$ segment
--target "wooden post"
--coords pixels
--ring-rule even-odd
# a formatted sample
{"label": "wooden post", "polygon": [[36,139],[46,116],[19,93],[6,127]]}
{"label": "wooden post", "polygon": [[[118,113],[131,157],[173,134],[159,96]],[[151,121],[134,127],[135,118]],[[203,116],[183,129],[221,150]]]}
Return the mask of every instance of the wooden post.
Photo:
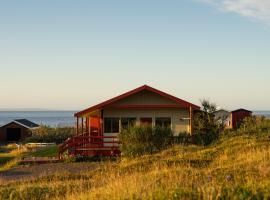
{"label": "wooden post", "polygon": [[89,117],[86,117],[86,134],[88,137],[88,129],[89,123],[88,125]]}
{"label": "wooden post", "polygon": [[77,116],[76,129],[76,133],[78,136],[79,132],[79,118]]}
{"label": "wooden post", "polygon": [[81,125],[82,135],[84,132],[84,118],[82,116],[81,121]]}
{"label": "wooden post", "polygon": [[230,117],[230,128],[233,129],[234,128],[233,125],[233,114],[231,112]]}
{"label": "wooden post", "polygon": [[[103,129],[103,110],[100,110],[100,114],[99,115],[100,119],[99,122],[100,120],[99,130],[100,128],[99,132],[99,136],[104,136]],[[99,145],[103,147],[104,145],[103,141],[104,143],[104,139],[101,139],[102,143],[102,144]]]}
{"label": "wooden post", "polygon": [[90,139],[91,135],[91,116],[89,116],[88,121],[88,144],[91,144],[91,137]]}
{"label": "wooden post", "polygon": [[193,134],[193,110],[191,106],[189,110],[190,112],[190,134]]}
{"label": "wooden post", "polygon": [[103,119],[103,110],[101,110],[100,113],[100,136],[104,136],[103,129],[104,131],[104,126],[103,128],[104,124]]}
{"label": "wooden post", "polygon": [[86,122],[86,128],[87,130],[86,129],[87,135],[88,137],[90,134],[90,117],[85,118],[87,119]]}
{"label": "wooden post", "polygon": [[88,120],[89,125],[88,128],[89,136],[91,136],[91,116],[89,116],[89,122]]}

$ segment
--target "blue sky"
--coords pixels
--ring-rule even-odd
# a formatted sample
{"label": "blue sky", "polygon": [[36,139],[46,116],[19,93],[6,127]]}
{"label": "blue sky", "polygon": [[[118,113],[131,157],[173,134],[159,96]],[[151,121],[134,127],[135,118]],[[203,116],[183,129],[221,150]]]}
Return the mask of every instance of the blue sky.
{"label": "blue sky", "polygon": [[270,110],[270,54],[270,3],[265,0],[251,0],[247,1],[239,0],[136,0],[101,0],[97,1],[77,0],[40,1],[34,0],[0,1],[0,89],[1,93],[0,108],[34,108],[78,110],[107,99],[142,85],[147,84],[199,105],[199,99],[207,98],[224,108],[231,109],[242,107],[254,110]]}

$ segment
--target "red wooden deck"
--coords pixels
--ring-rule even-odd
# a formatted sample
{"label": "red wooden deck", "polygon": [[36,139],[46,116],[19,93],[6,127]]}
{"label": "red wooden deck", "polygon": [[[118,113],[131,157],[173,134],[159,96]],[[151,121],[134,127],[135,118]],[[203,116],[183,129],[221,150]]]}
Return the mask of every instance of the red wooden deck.
{"label": "red wooden deck", "polygon": [[[59,145],[58,151],[59,159],[62,159],[65,153],[69,156],[116,156],[120,155],[119,144],[118,138],[117,137],[109,136],[89,136],[86,132],[85,134],[77,135],[65,141],[63,144]],[[108,140],[110,141],[105,141]]]}

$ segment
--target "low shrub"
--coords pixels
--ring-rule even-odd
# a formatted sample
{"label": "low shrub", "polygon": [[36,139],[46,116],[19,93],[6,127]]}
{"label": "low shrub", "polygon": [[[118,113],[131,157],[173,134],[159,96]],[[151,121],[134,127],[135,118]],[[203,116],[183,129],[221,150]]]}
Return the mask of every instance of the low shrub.
{"label": "low shrub", "polygon": [[192,138],[193,144],[199,145],[203,145],[206,146],[211,144],[217,141],[218,141],[219,137],[219,134],[217,133],[208,132],[206,133],[196,133],[192,135]]}
{"label": "low shrub", "polygon": [[238,132],[239,132],[252,135],[256,135],[261,134],[263,135],[268,134],[270,135],[270,120],[265,118],[265,117],[252,116],[244,119],[243,122],[238,130]]}
{"label": "low shrub", "polygon": [[214,133],[208,132],[207,133],[201,132],[193,133],[192,135],[189,133],[184,132],[182,133],[181,133],[177,136],[173,137],[173,143],[176,144],[187,145],[191,144],[200,145],[206,146],[211,144],[219,140],[219,135],[218,133]]}
{"label": "low shrub", "polygon": [[190,133],[184,132],[182,132],[177,135],[179,136],[174,136],[172,139],[172,143],[175,144],[187,145],[192,144],[193,140],[192,142],[192,137]]}
{"label": "low shrub", "polygon": [[174,136],[170,128],[155,127],[147,126],[136,126],[122,131],[119,135],[119,137],[121,144],[120,148],[123,155],[128,156],[138,156],[143,155],[147,153],[151,154],[157,152],[175,144],[187,145],[191,144],[207,146],[215,142],[219,139],[219,134],[208,132],[210,133],[199,132],[192,134],[184,132],[179,134],[178,136]]}
{"label": "low shrub", "polygon": [[240,136],[244,135],[249,136],[260,138],[265,138],[270,137],[270,119],[266,119],[265,117],[252,116],[244,119],[242,124],[241,125],[238,129],[230,129],[223,131],[221,135],[226,138],[229,137],[236,136]]}
{"label": "low shrub", "polygon": [[32,131],[32,136],[26,139],[25,142],[26,143],[54,143],[58,144],[62,143],[67,139],[75,135],[75,127],[54,128],[46,126],[42,126]]}
{"label": "low shrub", "polygon": [[135,156],[142,155],[148,153],[153,154],[151,153],[157,152],[167,147],[171,144],[171,139],[173,135],[171,129],[169,128],[158,127],[144,126],[137,126],[124,130],[119,134],[119,138],[121,143],[121,151],[124,155],[129,156]]}

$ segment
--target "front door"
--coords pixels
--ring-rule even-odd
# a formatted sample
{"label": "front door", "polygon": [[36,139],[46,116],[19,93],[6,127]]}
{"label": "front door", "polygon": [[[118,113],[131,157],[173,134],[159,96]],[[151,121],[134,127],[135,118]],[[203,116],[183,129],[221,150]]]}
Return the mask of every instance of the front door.
{"label": "front door", "polygon": [[90,132],[91,136],[99,136],[100,134],[100,118],[98,117],[91,117],[90,120]]}
{"label": "front door", "polygon": [[[101,136],[101,127],[100,118],[98,117],[91,117],[90,120],[90,136]],[[92,142],[95,144],[99,146],[102,145],[102,139],[101,139],[95,138],[97,139],[92,139]]]}

